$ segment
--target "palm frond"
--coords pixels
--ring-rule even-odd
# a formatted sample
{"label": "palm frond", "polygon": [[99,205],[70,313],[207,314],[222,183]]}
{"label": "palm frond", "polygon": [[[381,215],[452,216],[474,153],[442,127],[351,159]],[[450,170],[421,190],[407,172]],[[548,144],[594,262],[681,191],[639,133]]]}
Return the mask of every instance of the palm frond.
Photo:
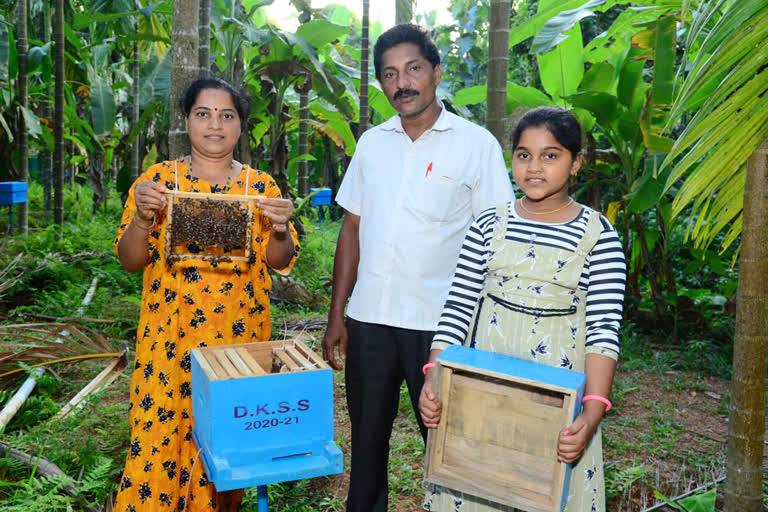
{"label": "palm frond", "polygon": [[70,323],[29,323],[25,324],[7,325],[0,326],[0,382],[19,376],[25,371],[25,367],[32,368],[66,362],[79,361],[96,358],[120,357],[120,353],[115,351],[101,335],[90,329],[81,325]]}
{"label": "palm frond", "polygon": [[686,112],[695,113],[662,164],[662,169],[671,169],[666,189],[683,180],[673,206],[673,216],[691,207],[690,235],[698,246],[705,248],[715,241],[720,233],[728,230],[720,246],[723,251],[739,237],[741,223],[740,217],[743,206],[743,186],[746,161],[768,136],[768,4],[763,0],[744,0],[728,3],[721,0],[711,0],[699,6],[699,17],[692,20],[686,44],[690,48],[700,45],[690,64],[685,60],[682,66],[690,68],[680,88],[676,91],[668,128]]}

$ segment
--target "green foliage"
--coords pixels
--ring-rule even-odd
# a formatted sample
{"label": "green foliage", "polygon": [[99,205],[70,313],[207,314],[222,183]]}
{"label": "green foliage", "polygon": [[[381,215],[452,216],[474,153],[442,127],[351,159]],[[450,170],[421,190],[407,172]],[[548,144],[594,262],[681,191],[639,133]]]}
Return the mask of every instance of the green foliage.
{"label": "green foliage", "polygon": [[617,470],[618,464],[614,462],[605,464],[606,494],[606,498],[609,499],[620,495],[637,482],[644,481],[650,476],[650,471],[644,464],[636,465],[631,465]]}
{"label": "green foliage", "polygon": [[681,499],[676,502],[665,496],[658,491],[654,491],[655,498],[662,500],[674,509],[683,512],[714,512],[715,508],[716,494],[716,487],[705,492],[697,494]]}
{"label": "green foliage", "polygon": [[[335,511],[342,512],[345,508],[345,503],[326,490],[322,492],[317,491],[317,485],[326,488],[322,483],[330,481],[328,476],[317,480],[300,480],[296,482],[273,484],[268,486],[269,507],[278,510],[288,512],[323,511]],[[258,512],[257,488],[246,489],[245,496],[241,506],[243,512]]]}
{"label": "green foliage", "polygon": [[301,253],[292,272],[292,276],[304,285],[313,296],[325,296],[327,301],[330,297],[330,293],[336,244],[342,221],[324,222],[321,229],[318,230],[313,217],[303,217],[303,222],[309,234],[301,242]]}

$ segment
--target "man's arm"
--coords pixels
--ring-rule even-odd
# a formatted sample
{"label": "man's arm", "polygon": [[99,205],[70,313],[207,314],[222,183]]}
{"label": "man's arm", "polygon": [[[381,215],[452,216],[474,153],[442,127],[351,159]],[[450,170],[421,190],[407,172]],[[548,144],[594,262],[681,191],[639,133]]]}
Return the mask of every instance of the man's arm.
{"label": "man's arm", "polygon": [[322,342],[323,356],[335,370],[341,369],[342,365],[335,357],[335,348],[338,347],[338,352],[341,360],[345,360],[348,335],[347,330],[344,324],[344,311],[347,301],[355,285],[359,260],[359,230],[360,216],[347,211],[338,238],[334,264],[332,297],[328,321],[328,327]]}

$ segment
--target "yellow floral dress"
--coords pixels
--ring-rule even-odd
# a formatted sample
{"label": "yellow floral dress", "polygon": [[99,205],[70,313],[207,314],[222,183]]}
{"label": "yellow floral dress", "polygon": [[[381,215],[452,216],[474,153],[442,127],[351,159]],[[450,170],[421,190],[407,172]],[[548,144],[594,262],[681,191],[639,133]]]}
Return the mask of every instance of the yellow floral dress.
{"label": "yellow floral dress", "polygon": [[[218,511],[237,510],[243,491],[217,492],[208,480],[192,436],[193,425],[190,374],[190,350],[196,347],[268,340],[270,336],[269,294],[271,282],[266,266],[266,248],[271,232],[270,222],[256,211],[252,226],[251,257],[249,262],[211,262],[193,258],[170,264],[165,259],[166,218],[161,213],[149,234],[150,260],[143,272],[143,294],[137,337],[135,364],[130,387],[130,413],[131,435],[130,446],[114,509],[118,512],[156,511]],[[281,197],[277,184],[268,174],[246,166],[238,177],[230,185],[214,185],[190,175],[186,163],[169,161],[153,165],[131,187],[114,245],[115,251],[135,212],[134,190],[137,183],[150,180],[181,191],[245,194],[247,180],[248,194]],[[289,273],[299,253],[296,231],[290,228],[296,250],[289,264],[280,273]]]}

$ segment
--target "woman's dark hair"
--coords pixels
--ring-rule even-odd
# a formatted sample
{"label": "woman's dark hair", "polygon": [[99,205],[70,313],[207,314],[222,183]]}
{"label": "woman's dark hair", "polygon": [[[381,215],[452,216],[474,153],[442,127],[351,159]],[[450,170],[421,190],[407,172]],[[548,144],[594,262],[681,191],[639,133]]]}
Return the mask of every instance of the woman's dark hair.
{"label": "woman's dark hair", "polygon": [[383,53],[389,49],[403,43],[412,43],[418,46],[422,55],[435,68],[440,62],[440,55],[436,46],[427,34],[425,30],[418,26],[413,24],[399,24],[382,33],[377,40],[374,46],[374,62],[376,79],[381,80],[381,64]]}
{"label": "woman's dark hair", "polygon": [[185,117],[189,116],[192,107],[195,103],[200,92],[207,89],[218,89],[227,91],[231,96],[232,100],[241,122],[241,131],[246,130],[251,108],[251,101],[249,97],[241,91],[235,88],[225,81],[216,77],[205,77],[197,79],[189,85],[182,98],[181,104]]}
{"label": "woman's dark hair", "polygon": [[527,129],[533,127],[545,127],[563,147],[569,150],[574,160],[582,148],[582,128],[574,114],[567,110],[556,107],[542,106],[527,111],[519,121],[513,131],[512,142],[513,151],[517,148],[522,134]]}

